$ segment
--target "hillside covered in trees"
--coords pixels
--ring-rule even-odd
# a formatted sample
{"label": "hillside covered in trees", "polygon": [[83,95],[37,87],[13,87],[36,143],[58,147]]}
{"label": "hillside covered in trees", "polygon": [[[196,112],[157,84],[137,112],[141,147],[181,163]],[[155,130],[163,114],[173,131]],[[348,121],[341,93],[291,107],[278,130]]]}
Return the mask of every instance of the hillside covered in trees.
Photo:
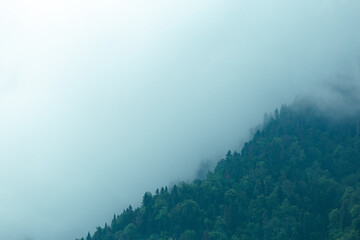
{"label": "hillside covered in trees", "polygon": [[134,240],[138,239],[165,240],[173,239],[192,240],[198,239],[207,240],[285,240],[360,239],[360,145],[358,116],[332,118],[322,113],[311,105],[295,105],[289,107],[283,106],[280,111],[276,110],[273,116],[268,117],[262,129],[258,130],[250,141],[245,144],[240,153],[229,151],[224,159],[219,161],[214,171],[208,173],[204,180],[195,179],[192,183],[182,183],[169,187],[162,187],[153,193],[146,192],[143,197],[142,205],[135,209],[130,206],[119,215],[115,215],[110,223],[98,228],[94,234],[83,238],[87,240]]}

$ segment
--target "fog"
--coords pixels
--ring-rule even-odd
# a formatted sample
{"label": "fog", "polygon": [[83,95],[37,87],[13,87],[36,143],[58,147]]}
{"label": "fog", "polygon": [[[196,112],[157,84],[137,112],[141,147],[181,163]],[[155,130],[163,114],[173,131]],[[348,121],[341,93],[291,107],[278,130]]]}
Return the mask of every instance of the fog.
{"label": "fog", "polygon": [[[0,239],[15,240],[75,239],[94,231],[96,227],[110,221],[114,213],[118,214],[129,205],[139,206],[144,192],[182,180],[189,181],[194,178],[202,162],[219,160],[228,150],[240,150],[243,142],[250,138],[249,129],[261,123],[265,112],[271,112],[282,104],[290,104],[298,97],[313,97],[330,106],[340,102],[351,108],[352,100],[359,99],[358,91],[352,90],[360,81],[360,1],[354,0],[217,0],[173,0],[89,1],[0,0],[0,226]],[[354,97],[339,100],[344,93]]]}

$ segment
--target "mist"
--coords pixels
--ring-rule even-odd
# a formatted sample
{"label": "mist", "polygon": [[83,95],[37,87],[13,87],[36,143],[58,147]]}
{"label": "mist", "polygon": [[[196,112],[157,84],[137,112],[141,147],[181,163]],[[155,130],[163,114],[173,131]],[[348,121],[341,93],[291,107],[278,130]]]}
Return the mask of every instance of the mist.
{"label": "mist", "polygon": [[360,2],[355,0],[340,1],[336,0],[290,0],[167,1],[163,0],[101,1],[49,1],[1,0],[0,5],[0,221],[0,239],[16,240],[75,239],[95,230],[96,226],[103,225],[129,205],[138,206],[144,193],[175,182],[195,178],[202,163],[218,161],[229,149],[239,151],[243,143],[250,138],[249,129],[262,122],[264,113],[269,112],[300,97],[311,97],[328,106],[347,106],[352,112],[354,103],[359,100],[360,69]]}

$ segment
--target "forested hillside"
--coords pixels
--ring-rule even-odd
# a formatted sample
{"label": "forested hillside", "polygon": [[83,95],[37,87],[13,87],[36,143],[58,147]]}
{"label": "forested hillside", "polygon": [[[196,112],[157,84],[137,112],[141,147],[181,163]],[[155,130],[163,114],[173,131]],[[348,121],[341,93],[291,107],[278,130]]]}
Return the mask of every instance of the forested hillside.
{"label": "forested hillside", "polygon": [[115,215],[111,223],[97,229],[93,235],[88,234],[85,240],[132,240],[139,239],[164,240],[172,239],[191,240],[195,239],[210,240],[253,240],[257,239],[272,240],[283,240],[360,239],[360,145],[358,116],[353,115],[349,117],[329,117],[309,105],[296,104],[290,107],[284,106],[267,119],[263,128],[257,131],[252,140],[245,144],[241,152],[228,152],[225,158],[219,161],[215,169],[203,180],[195,179],[192,184],[182,183],[169,187],[162,187],[153,193],[145,193],[141,207],[134,209],[130,206],[119,215]]}

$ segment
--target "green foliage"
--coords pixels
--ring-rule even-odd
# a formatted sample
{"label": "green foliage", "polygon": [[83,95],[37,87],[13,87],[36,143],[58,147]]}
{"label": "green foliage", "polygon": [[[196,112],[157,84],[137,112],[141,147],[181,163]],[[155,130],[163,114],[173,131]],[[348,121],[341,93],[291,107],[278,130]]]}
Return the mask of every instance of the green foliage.
{"label": "green foliage", "polygon": [[360,142],[355,117],[339,120],[335,120],[325,116],[312,107],[300,105],[290,107],[284,106],[279,110],[275,110],[274,117],[267,117],[265,126],[256,132],[252,140],[245,144],[241,152],[227,153],[223,159],[219,161],[214,171],[209,173],[204,180],[197,179],[191,184],[181,183],[170,188],[163,187],[154,194],[148,192],[144,195],[142,205],[134,210],[131,206],[121,214],[114,217],[110,226],[98,227],[95,233],[86,237],[87,240],[132,240],[138,239],[165,240],[191,240],[195,239],[210,240],[264,239],[279,240],[293,239],[297,240],[342,239],[340,240],[360,239]]}

